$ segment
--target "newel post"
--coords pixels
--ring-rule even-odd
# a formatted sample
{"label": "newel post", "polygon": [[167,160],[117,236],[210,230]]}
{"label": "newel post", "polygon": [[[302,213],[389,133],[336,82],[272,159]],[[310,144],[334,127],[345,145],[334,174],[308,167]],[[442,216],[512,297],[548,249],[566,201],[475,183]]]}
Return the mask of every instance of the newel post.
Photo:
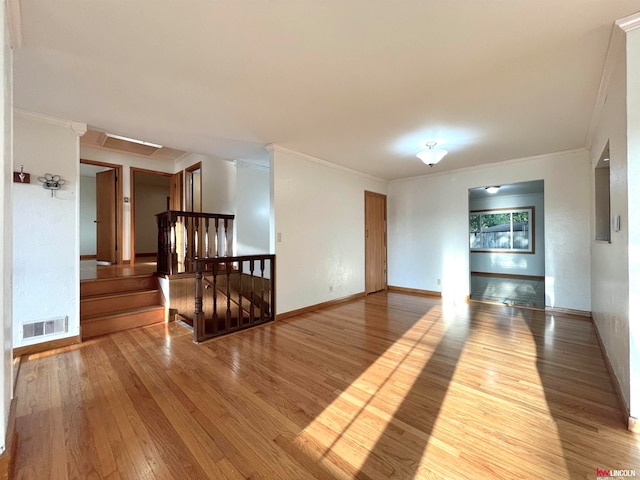
{"label": "newel post", "polygon": [[195,307],[193,317],[193,332],[194,336],[193,339],[194,343],[202,342],[205,338],[205,322],[203,308],[203,273],[201,264],[197,261],[194,261],[195,275]]}

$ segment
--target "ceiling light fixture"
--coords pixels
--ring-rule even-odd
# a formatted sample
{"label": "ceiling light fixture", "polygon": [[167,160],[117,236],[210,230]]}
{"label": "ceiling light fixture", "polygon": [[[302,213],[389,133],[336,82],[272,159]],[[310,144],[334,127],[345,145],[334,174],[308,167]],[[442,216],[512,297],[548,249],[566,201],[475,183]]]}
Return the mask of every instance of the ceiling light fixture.
{"label": "ceiling light fixture", "polygon": [[104,134],[110,138],[112,138],[120,140],[134,143],[151,147],[157,148],[159,149],[164,147],[161,145],[143,141],[127,137],[117,135],[108,133]]}
{"label": "ceiling light fixture", "polygon": [[500,186],[490,186],[485,188],[485,190],[490,194],[494,194],[498,192],[500,188]]}
{"label": "ceiling light fixture", "polygon": [[419,152],[416,155],[422,162],[431,167],[439,162],[448,152],[445,149],[435,148],[438,142],[432,141],[426,143],[427,149]]}

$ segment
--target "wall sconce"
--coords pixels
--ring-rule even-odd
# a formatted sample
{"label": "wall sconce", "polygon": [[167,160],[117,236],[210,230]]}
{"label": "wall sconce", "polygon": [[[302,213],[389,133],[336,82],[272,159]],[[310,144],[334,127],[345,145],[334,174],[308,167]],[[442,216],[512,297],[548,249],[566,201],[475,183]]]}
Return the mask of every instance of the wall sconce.
{"label": "wall sconce", "polygon": [[44,177],[38,177],[38,180],[43,183],[43,187],[46,189],[51,190],[51,196],[54,197],[54,191],[60,189],[62,185],[66,184],[66,180],[62,179],[59,175],[54,175],[46,173]]}
{"label": "wall sconce", "polygon": [[20,167],[20,171],[18,172],[13,172],[13,182],[18,183],[30,183],[30,174],[24,172],[24,167],[22,164]]}

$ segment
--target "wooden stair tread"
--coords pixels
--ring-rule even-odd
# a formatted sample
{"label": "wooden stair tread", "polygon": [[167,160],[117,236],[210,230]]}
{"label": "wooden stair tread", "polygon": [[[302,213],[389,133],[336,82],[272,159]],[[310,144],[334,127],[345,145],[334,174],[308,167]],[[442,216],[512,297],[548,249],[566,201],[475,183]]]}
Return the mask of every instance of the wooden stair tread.
{"label": "wooden stair tread", "polygon": [[101,294],[86,296],[81,298],[81,302],[88,301],[110,299],[121,297],[132,296],[144,294],[156,294],[160,293],[160,289],[156,288],[154,289],[143,289],[129,290],[125,291],[106,294]]}
{"label": "wooden stair tread", "polygon": [[159,289],[159,283],[157,277],[153,275],[140,275],[136,276],[85,280],[80,283],[80,295],[81,299],[101,295],[107,295],[147,289]]}
{"label": "wooden stair tread", "polygon": [[164,322],[165,318],[165,310],[163,306],[151,306],[149,307],[141,307],[115,313],[85,318],[80,321],[82,340],[89,338],[121,331]]}
{"label": "wooden stair tread", "polygon": [[161,305],[153,305],[149,306],[146,306],[120,310],[116,310],[112,312],[108,313],[103,313],[92,315],[83,316],[80,323],[96,321],[117,317],[130,316],[138,313],[142,313],[150,311],[158,310],[162,310],[164,312],[165,307]]}
{"label": "wooden stair tread", "polygon": [[153,278],[157,276],[152,273],[150,274],[145,274],[131,275],[115,277],[86,279],[80,281],[81,284],[86,283],[92,283],[105,282],[123,280],[134,279]]}

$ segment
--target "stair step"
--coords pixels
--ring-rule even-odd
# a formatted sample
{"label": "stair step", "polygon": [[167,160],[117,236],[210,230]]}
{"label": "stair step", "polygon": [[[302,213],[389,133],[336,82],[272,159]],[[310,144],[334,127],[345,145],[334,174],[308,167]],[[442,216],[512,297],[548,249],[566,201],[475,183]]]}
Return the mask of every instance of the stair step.
{"label": "stair step", "polygon": [[158,279],[153,275],[141,275],[139,276],[120,277],[101,279],[85,280],[80,282],[80,295],[81,299],[87,297],[99,295],[106,295],[131,291],[154,289],[158,289]]}
{"label": "stair step", "polygon": [[152,306],[161,304],[161,294],[160,290],[140,290],[142,291],[127,292],[105,295],[93,296],[81,299],[80,304],[80,319],[103,314],[102,315],[124,311],[141,307]]}
{"label": "stair step", "polygon": [[97,315],[81,319],[81,332],[83,340],[93,337],[107,334],[129,329],[163,322],[165,318],[165,307],[158,305],[153,305],[129,309],[125,311],[121,311],[105,315]]}

